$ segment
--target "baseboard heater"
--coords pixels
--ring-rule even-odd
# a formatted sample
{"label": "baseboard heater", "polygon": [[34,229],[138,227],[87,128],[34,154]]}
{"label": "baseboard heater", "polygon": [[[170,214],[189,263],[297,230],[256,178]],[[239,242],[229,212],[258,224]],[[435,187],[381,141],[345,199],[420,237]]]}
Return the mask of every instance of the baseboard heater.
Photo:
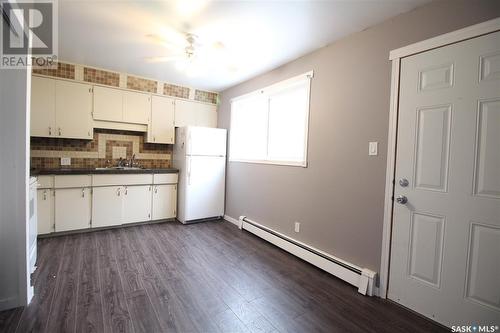
{"label": "baseboard heater", "polygon": [[364,269],[321,251],[299,241],[293,239],[258,223],[249,219],[245,216],[240,216],[238,221],[239,228],[250,232],[292,254],[318,267],[343,280],[358,288],[358,292],[364,295],[373,296],[375,293],[375,281],[376,273],[368,269]]}

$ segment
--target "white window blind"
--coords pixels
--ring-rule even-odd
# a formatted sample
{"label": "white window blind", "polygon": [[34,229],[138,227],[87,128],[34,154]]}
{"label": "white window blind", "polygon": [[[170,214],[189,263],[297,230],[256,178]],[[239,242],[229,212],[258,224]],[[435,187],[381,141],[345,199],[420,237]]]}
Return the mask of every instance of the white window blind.
{"label": "white window blind", "polygon": [[233,99],[231,107],[230,152],[230,161],[245,162],[279,164],[286,165],[307,166],[307,145],[309,110],[310,82],[312,72],[304,74],[278,83],[255,92]]}

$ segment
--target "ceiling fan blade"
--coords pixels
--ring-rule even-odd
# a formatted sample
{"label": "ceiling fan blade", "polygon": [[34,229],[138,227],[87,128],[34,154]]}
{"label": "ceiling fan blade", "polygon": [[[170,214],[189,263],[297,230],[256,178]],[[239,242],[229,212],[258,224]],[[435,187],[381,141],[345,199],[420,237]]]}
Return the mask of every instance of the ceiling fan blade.
{"label": "ceiling fan blade", "polygon": [[183,56],[177,55],[174,56],[163,56],[151,57],[147,57],[145,58],[146,62],[151,63],[156,63],[174,61],[181,60]]}

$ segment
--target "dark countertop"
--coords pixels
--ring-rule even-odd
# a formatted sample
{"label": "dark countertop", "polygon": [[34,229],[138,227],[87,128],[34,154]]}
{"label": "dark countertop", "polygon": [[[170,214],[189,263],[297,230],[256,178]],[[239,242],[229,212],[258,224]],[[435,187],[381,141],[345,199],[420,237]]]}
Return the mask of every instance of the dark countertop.
{"label": "dark countertop", "polygon": [[172,173],[179,173],[178,169],[170,168],[148,169],[110,169],[76,168],[59,168],[57,169],[41,169],[43,170],[31,169],[30,172],[30,176],[47,175],[66,175],[107,174],[149,174]]}

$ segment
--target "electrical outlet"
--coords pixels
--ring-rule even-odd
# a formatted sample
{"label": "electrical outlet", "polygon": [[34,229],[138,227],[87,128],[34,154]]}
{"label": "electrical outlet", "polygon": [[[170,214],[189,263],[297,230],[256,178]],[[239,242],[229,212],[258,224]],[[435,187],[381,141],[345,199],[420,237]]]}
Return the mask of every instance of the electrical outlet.
{"label": "electrical outlet", "polygon": [[295,226],[294,228],[295,232],[298,232],[296,233],[300,232],[300,224],[299,222],[295,222]]}
{"label": "electrical outlet", "polygon": [[61,158],[60,164],[62,165],[60,166],[70,166],[71,164],[71,158],[67,157],[65,158]]}

